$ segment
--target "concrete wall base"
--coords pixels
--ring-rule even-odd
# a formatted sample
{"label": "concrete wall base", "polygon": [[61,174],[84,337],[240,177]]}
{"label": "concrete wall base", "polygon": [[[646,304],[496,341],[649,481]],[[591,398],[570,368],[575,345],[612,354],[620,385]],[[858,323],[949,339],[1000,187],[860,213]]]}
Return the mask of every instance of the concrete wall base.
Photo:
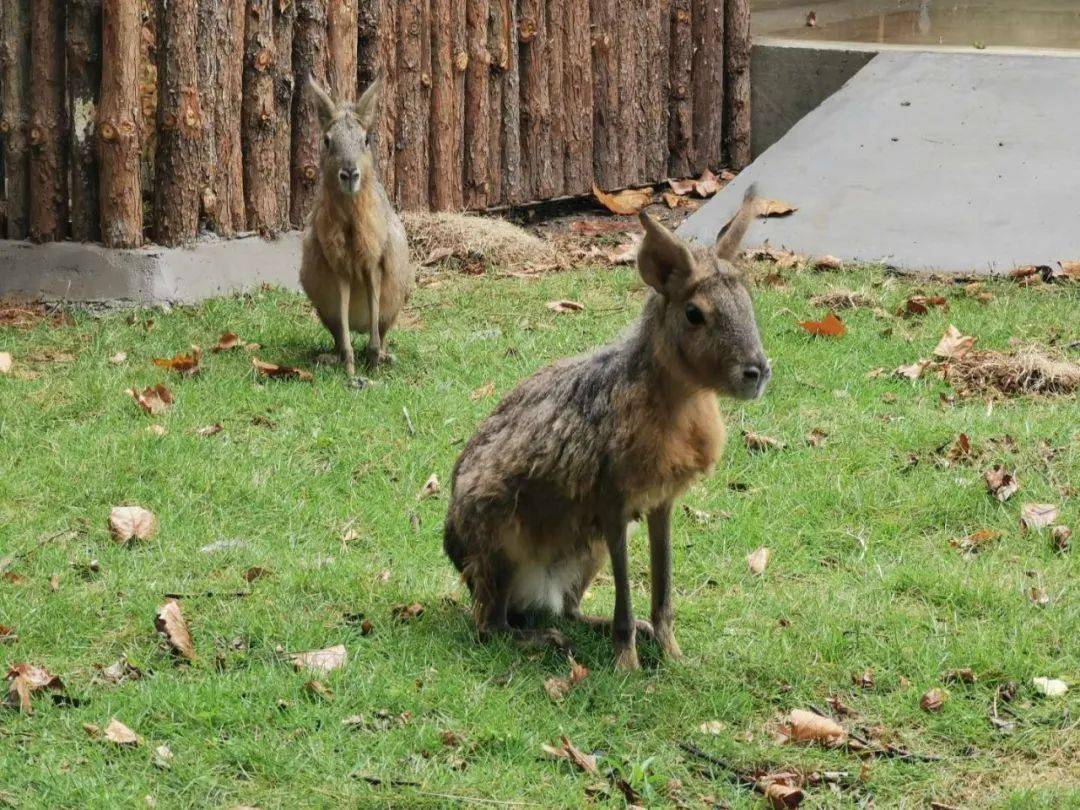
{"label": "concrete wall base", "polygon": [[202,239],[189,248],[148,247],[134,250],[106,249],[99,245],[65,242],[41,244],[0,240],[0,295],[33,300],[78,302],[189,303],[238,292],[267,283],[298,289],[302,233],[289,231],[270,241],[254,235],[230,240]]}

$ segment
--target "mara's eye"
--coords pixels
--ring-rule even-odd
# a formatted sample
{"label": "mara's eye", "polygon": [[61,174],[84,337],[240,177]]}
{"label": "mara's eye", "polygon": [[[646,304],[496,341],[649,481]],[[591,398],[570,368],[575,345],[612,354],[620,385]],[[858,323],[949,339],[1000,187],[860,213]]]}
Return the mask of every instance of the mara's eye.
{"label": "mara's eye", "polygon": [[700,326],[704,324],[705,320],[704,315],[698,307],[692,304],[687,304],[684,311],[688,322],[694,326]]}
{"label": "mara's eye", "polygon": [[324,143],[326,146],[330,146],[331,141],[331,137],[329,133],[324,134]]}
{"label": "mara's eye", "polygon": [[364,142],[365,146],[370,146],[371,142],[371,135],[370,131],[366,131],[364,137]]}

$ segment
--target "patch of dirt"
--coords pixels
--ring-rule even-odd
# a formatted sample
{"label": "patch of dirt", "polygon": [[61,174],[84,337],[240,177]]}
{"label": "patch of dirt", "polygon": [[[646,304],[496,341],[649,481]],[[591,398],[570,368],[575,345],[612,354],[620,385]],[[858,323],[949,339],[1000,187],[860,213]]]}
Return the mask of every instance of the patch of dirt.
{"label": "patch of dirt", "polygon": [[964,356],[940,364],[941,377],[962,396],[993,394],[1005,396],[1070,394],[1080,388],[1080,363],[1049,354],[1038,346],[1028,346],[1009,353],[987,350],[968,351]]}
{"label": "patch of dirt", "polygon": [[0,328],[10,328],[22,330],[28,330],[33,328],[43,321],[49,322],[52,326],[57,327],[74,325],[72,318],[63,310],[49,304],[24,302],[11,299],[0,299]]}

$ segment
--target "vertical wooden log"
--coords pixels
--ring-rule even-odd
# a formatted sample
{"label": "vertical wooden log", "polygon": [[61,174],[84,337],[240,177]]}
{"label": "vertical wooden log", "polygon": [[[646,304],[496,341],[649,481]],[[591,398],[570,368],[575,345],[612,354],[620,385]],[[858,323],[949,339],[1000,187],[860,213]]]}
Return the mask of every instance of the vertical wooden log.
{"label": "vertical wooden log", "polygon": [[693,143],[692,69],[693,49],[691,18],[691,0],[673,0],[670,21],[670,112],[668,132],[668,144],[669,158],[668,171],[671,177],[684,178],[691,174]]}
{"label": "vertical wooden log", "polygon": [[379,0],[358,0],[358,34],[357,75],[358,89],[366,88],[379,74],[381,54],[380,47],[380,36],[382,4]]}
{"label": "vertical wooden log", "polygon": [[379,0],[380,12],[379,51],[379,68],[384,78],[380,116],[375,139],[376,157],[379,174],[385,189],[395,204],[399,204],[396,182],[397,125],[399,116],[398,83],[398,16],[397,0]]}
{"label": "vertical wooden log", "polygon": [[142,242],[142,205],[140,185],[140,151],[141,105],[139,85],[141,21],[139,0],[102,0],[102,51],[109,56],[103,59],[98,130],[100,149],[100,196],[102,241],[107,247],[124,248],[138,247]]}
{"label": "vertical wooden log", "polygon": [[274,88],[274,73],[273,0],[248,0],[246,10],[245,55],[242,109],[242,139],[246,211],[248,226],[264,235],[271,235],[276,232],[279,221],[277,186],[276,133],[276,112]]}
{"label": "vertical wooden log", "polygon": [[30,45],[29,38],[30,0],[0,0],[3,24],[0,34],[0,135],[3,139],[4,153],[4,185],[7,207],[6,232],[0,234],[10,239],[25,239],[29,232],[29,155],[28,150]]}
{"label": "vertical wooden log", "polygon": [[430,186],[431,208],[438,210],[460,209],[463,204],[462,175],[463,166],[462,153],[463,123],[457,113],[454,29],[454,0],[431,0],[432,82],[430,122],[431,181]]}
{"label": "vertical wooden log", "polygon": [[331,94],[337,102],[352,102],[356,100],[357,66],[357,52],[359,40],[357,0],[329,0],[328,9],[328,75]]}
{"label": "vertical wooden log", "polygon": [[155,222],[154,201],[156,158],[156,148],[158,135],[157,116],[159,97],[158,57],[159,17],[163,3],[159,0],[141,0],[142,27],[140,33],[140,51],[139,80],[141,109],[140,146],[140,172],[144,223],[148,223],[147,228]]}
{"label": "vertical wooden log", "polygon": [[29,85],[32,111],[29,135],[30,151],[30,239],[37,241],[54,241],[63,239],[67,232],[68,210],[67,158],[66,147],[68,126],[65,105],[64,58],[65,0],[36,0],[31,18],[31,68]]}
{"label": "vertical wooden log", "polygon": [[646,131],[643,137],[644,159],[644,182],[654,183],[667,177],[668,152],[667,141],[669,114],[670,77],[669,73],[670,55],[670,30],[671,0],[652,0],[646,4],[646,21],[645,38],[646,58],[639,71],[645,110]]}
{"label": "vertical wooden log", "polygon": [[539,200],[553,196],[556,190],[552,182],[551,152],[547,145],[551,115],[547,65],[547,22],[543,0],[520,0],[521,16],[519,30],[521,77],[522,156],[529,199]]}
{"label": "vertical wooden log", "polygon": [[563,89],[562,102],[564,113],[566,149],[564,157],[565,193],[573,195],[588,194],[591,189],[593,158],[593,72],[589,10],[588,5],[577,0],[569,0],[564,7]]}
{"label": "vertical wooden log", "polygon": [[517,4],[514,0],[500,0],[503,5],[503,15],[505,22],[505,39],[508,49],[507,68],[503,76],[503,86],[501,116],[501,181],[502,195],[500,202],[510,204],[522,203],[526,198],[521,152],[521,97],[520,82],[519,23]]}
{"label": "vertical wooden log", "polygon": [[162,8],[158,33],[158,63],[159,92],[157,121],[158,137],[155,176],[155,241],[170,246],[193,240],[197,231],[201,195],[203,114],[198,86],[197,43],[197,0],[170,0]]}
{"label": "vertical wooden log", "polygon": [[619,121],[618,66],[616,23],[619,9],[616,0],[591,0],[593,79],[593,172],[596,184],[605,189],[616,188],[619,184]]}
{"label": "vertical wooden log", "polygon": [[245,33],[246,23],[245,0],[219,0],[220,11],[216,18],[217,33],[213,40],[218,81],[214,95],[214,137],[217,160],[216,186],[214,193],[216,200],[216,232],[225,237],[247,228],[243,172],[242,137],[242,105],[244,74]]}
{"label": "vertical wooden log", "polygon": [[487,48],[488,40],[487,34],[489,11],[489,0],[465,0],[468,44],[468,64],[465,78],[464,157],[464,202],[466,207],[472,209],[482,208],[487,204],[489,191],[490,119],[490,98],[488,88],[491,58]]}
{"label": "vertical wooden log", "polygon": [[96,113],[101,80],[101,0],[71,0],[68,7],[67,30],[67,84],[69,119],[71,123],[70,170],[71,235],[73,240],[86,242],[99,240],[100,218],[98,196],[98,180],[99,172],[95,134],[96,128]]}
{"label": "vertical wooden log", "polygon": [[275,127],[275,143],[276,187],[279,227],[287,228],[290,222],[292,111],[296,85],[293,69],[293,50],[294,28],[297,11],[296,0],[276,0],[274,7],[274,48],[275,54],[274,75]]}
{"label": "vertical wooden log", "polygon": [[488,78],[488,121],[486,132],[489,139],[486,206],[494,205],[502,198],[502,102],[505,74],[509,64],[509,48],[506,40],[509,34],[506,16],[509,0],[489,0],[488,9],[486,50],[490,59]]}
{"label": "vertical wooden log", "polygon": [[297,228],[303,228],[316,195],[319,180],[322,137],[317,111],[307,84],[309,77],[313,77],[325,86],[327,70],[327,39],[326,0],[298,0],[296,25],[293,46],[293,68],[297,83],[293,101],[292,120],[291,200],[290,223]]}
{"label": "vertical wooden log", "polygon": [[218,230],[218,201],[216,192],[219,169],[217,162],[217,135],[215,121],[218,94],[220,87],[217,65],[217,49],[213,43],[216,33],[216,18],[227,12],[222,9],[223,0],[198,0],[196,42],[196,62],[202,117],[202,126],[199,139],[199,229]]}
{"label": "vertical wooden log", "polygon": [[694,49],[692,62],[693,82],[693,155],[691,173],[696,174],[707,168],[719,168],[722,161],[722,141],[724,66],[724,0],[692,0],[692,25]]}
{"label": "vertical wooden log", "polygon": [[563,14],[566,0],[545,0],[545,40],[549,121],[546,127],[547,135],[544,146],[548,153],[547,161],[550,165],[550,191],[544,197],[564,195],[566,191],[565,184],[566,118],[576,113],[566,109],[563,96],[564,68],[563,50],[565,35]]}
{"label": "vertical wooden log", "polygon": [[398,83],[400,103],[397,128],[396,183],[400,207],[408,209],[423,210],[429,208],[429,131],[428,122],[430,110],[430,20],[427,0],[402,0],[399,5],[399,24]]}
{"label": "vertical wooden log", "polygon": [[648,0],[626,0],[619,4],[616,22],[616,54],[619,117],[616,139],[618,150],[618,187],[628,186],[639,182],[642,172],[640,137],[643,130],[643,111],[639,101],[638,68],[643,21],[643,3]]}
{"label": "vertical wooden log", "polygon": [[724,115],[724,137],[729,165],[738,172],[751,162],[750,137],[751,100],[750,81],[750,65],[751,45],[749,0],[725,0],[725,32],[724,63],[725,96]]}

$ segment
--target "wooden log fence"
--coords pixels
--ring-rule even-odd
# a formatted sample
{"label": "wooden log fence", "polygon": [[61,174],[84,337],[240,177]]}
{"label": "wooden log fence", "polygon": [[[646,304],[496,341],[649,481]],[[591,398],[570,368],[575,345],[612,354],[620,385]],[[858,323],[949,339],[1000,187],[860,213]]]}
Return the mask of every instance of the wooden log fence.
{"label": "wooden log fence", "polygon": [[322,139],[306,82],[313,75],[343,101],[352,101],[378,75],[385,81],[379,118],[370,136],[382,180],[394,202],[405,209],[485,209],[627,186],[652,184],[726,165],[741,169],[749,160],[749,0],[167,0],[0,0],[0,238],[95,241],[114,247],[186,243],[205,230],[226,237],[253,230],[266,234],[303,226],[317,189]]}

